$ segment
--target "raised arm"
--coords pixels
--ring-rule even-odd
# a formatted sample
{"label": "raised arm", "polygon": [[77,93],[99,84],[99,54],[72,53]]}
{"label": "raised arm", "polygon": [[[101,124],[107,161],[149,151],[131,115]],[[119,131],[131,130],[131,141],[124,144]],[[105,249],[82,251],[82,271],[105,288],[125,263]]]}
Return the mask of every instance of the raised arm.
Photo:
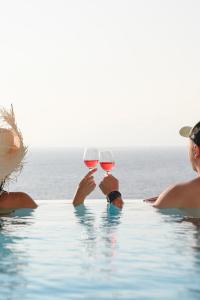
{"label": "raised arm", "polygon": [[99,186],[104,195],[106,195],[108,201],[119,208],[122,208],[124,203],[123,202],[121,195],[119,191],[119,184],[118,179],[111,175],[108,175],[104,177]]}
{"label": "raised arm", "polygon": [[81,181],[79,184],[73,200],[73,205],[76,206],[81,204],[84,203],[85,198],[95,189],[96,185],[93,174],[98,170],[96,169],[92,169],[94,170],[89,171],[86,175]]}

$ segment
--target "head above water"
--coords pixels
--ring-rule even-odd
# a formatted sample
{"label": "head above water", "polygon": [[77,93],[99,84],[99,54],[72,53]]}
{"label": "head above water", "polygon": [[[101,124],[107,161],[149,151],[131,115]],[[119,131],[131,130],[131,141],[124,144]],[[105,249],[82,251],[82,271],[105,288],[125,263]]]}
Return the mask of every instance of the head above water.
{"label": "head above water", "polygon": [[22,135],[18,128],[16,123],[14,111],[12,105],[10,109],[0,108],[0,185],[6,181],[7,181],[8,183],[9,179],[16,178],[16,174],[20,172],[23,166],[23,161],[27,151],[27,147],[24,144]]}
{"label": "head above water", "polygon": [[199,173],[200,175],[200,122],[198,122],[194,127],[186,126],[181,128],[179,132],[181,136],[189,138],[189,156],[190,160],[193,170]]}

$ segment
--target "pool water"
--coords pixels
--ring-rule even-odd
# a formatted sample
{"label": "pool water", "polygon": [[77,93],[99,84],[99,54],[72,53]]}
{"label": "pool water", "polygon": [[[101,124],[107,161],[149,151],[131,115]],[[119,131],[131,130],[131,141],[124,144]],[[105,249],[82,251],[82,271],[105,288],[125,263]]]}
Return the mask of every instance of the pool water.
{"label": "pool water", "polygon": [[107,207],[105,200],[90,200],[83,206],[75,208],[67,201],[39,201],[39,208],[34,211],[18,211],[14,217],[1,217],[0,242],[0,300],[16,300],[20,299],[41,300],[45,299],[49,300],[92,299],[138,299],[200,299],[200,228],[192,223],[184,220],[182,216],[173,212],[163,213],[140,201],[127,200],[123,210],[121,211],[113,207]]}

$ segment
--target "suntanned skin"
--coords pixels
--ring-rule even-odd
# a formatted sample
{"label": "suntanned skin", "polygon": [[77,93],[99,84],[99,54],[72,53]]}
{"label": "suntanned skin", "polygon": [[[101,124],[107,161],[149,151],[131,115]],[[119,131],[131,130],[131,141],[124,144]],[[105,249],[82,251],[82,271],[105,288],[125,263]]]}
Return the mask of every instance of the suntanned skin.
{"label": "suntanned skin", "polygon": [[[150,198],[145,200],[146,201],[152,203],[154,207],[159,208],[200,208],[200,147],[195,144],[189,139],[188,148],[190,162],[194,171],[198,173],[198,177],[190,181],[171,186],[164,191],[157,197]],[[117,179],[110,175],[101,182],[100,187],[102,191],[105,195],[114,190],[118,190],[118,184]],[[116,199],[117,204],[112,203],[121,208],[123,205],[123,199]]]}
{"label": "suntanned skin", "polygon": [[[152,203],[154,207],[159,208],[200,208],[200,147],[195,144],[190,140],[188,145],[190,161],[193,169],[198,175],[198,177],[190,181],[183,183],[178,184],[170,187],[163,192],[157,197],[150,198],[145,200],[146,201]],[[34,208],[37,208],[37,204],[35,202],[30,196],[25,193],[19,192],[13,192],[9,193],[5,192],[0,197],[0,209]],[[97,171],[97,169],[93,169],[82,179],[75,194],[73,201],[73,205],[76,206],[84,203],[85,198],[95,189],[96,185],[93,174]],[[113,175],[109,175],[104,177],[99,186],[104,195],[108,195],[111,191],[119,191],[119,182]],[[119,197],[112,202],[112,204],[119,208],[122,208],[124,203],[121,197]]]}
{"label": "suntanned skin", "polygon": [[[36,203],[28,194],[21,192],[4,192],[0,197],[0,209],[11,209],[30,208],[34,209],[38,207]],[[79,184],[73,200],[73,205],[76,206],[84,203],[84,201],[89,194],[96,188],[96,183],[95,183],[93,174],[98,170],[96,169],[92,169],[94,170],[89,171]],[[119,184],[117,179],[110,175],[103,179],[100,185],[102,192],[106,195],[112,191],[120,189],[119,188]],[[113,201],[113,204],[120,208],[122,208],[123,204],[122,198],[118,198]]]}
{"label": "suntanned skin", "polygon": [[85,198],[95,189],[96,185],[93,174],[98,170],[95,168],[87,173],[85,177],[83,178],[79,184],[78,188],[75,194],[73,201],[73,205],[76,206],[77,206],[84,203]]}
{"label": "suntanned skin", "polygon": [[26,208],[30,208],[34,209],[37,208],[37,204],[35,202],[28,194],[21,192],[4,192],[0,197],[0,209],[13,209]]}
{"label": "suntanned skin", "polygon": [[[33,209],[37,208],[37,204],[35,202],[28,194],[21,192],[4,192],[4,193],[0,195],[0,209],[9,209],[13,210],[21,208],[29,208]],[[7,153],[8,155],[12,154],[18,150],[18,146],[16,145],[12,145],[14,146],[11,146]]]}
{"label": "suntanned skin", "polygon": [[159,196],[153,205],[154,207],[161,208],[200,208],[200,179],[199,177],[195,179],[185,183],[180,184],[170,187]]}
{"label": "suntanned skin", "polygon": [[[104,195],[107,195],[113,191],[119,191],[119,181],[113,176],[109,174],[110,175],[105,176],[101,182],[99,186]],[[112,204],[121,209],[122,208],[124,203],[121,197],[119,197],[112,201]]]}
{"label": "suntanned skin", "polygon": [[[96,169],[92,169],[94,170],[89,171],[87,175],[83,178],[79,185],[74,197],[73,202],[73,206],[77,206],[84,203],[85,198],[96,188],[96,183],[95,183],[93,174],[98,170]],[[110,192],[119,190],[119,183],[117,179],[113,176],[109,175],[104,177],[99,186],[104,195],[108,195]],[[119,197],[111,203],[119,208],[123,208],[123,200]]]}
{"label": "suntanned skin", "polygon": [[[13,192],[7,193],[9,192],[4,192],[0,197],[0,209],[12,209],[29,208],[34,209],[38,207],[38,206],[34,200],[27,194],[22,192]],[[95,173],[97,169],[95,169],[91,171],[80,181],[78,188],[74,197],[73,203],[75,206],[80,204],[84,202],[85,198],[95,189],[96,185],[94,181],[93,173]]]}
{"label": "suntanned skin", "polygon": [[190,181],[172,186],[163,192],[157,197],[145,200],[148,202],[153,202],[153,206],[157,208],[200,208],[200,147],[195,144],[190,140],[188,146],[189,157],[193,170],[198,173],[198,177]]}

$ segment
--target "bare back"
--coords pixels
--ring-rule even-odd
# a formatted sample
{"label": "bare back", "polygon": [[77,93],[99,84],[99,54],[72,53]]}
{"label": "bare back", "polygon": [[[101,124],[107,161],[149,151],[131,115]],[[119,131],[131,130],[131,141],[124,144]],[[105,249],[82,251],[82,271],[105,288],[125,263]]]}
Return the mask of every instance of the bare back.
{"label": "bare back", "polygon": [[188,182],[176,185],[169,188],[160,195],[154,204],[155,207],[162,208],[200,208],[200,177],[197,178]]}

